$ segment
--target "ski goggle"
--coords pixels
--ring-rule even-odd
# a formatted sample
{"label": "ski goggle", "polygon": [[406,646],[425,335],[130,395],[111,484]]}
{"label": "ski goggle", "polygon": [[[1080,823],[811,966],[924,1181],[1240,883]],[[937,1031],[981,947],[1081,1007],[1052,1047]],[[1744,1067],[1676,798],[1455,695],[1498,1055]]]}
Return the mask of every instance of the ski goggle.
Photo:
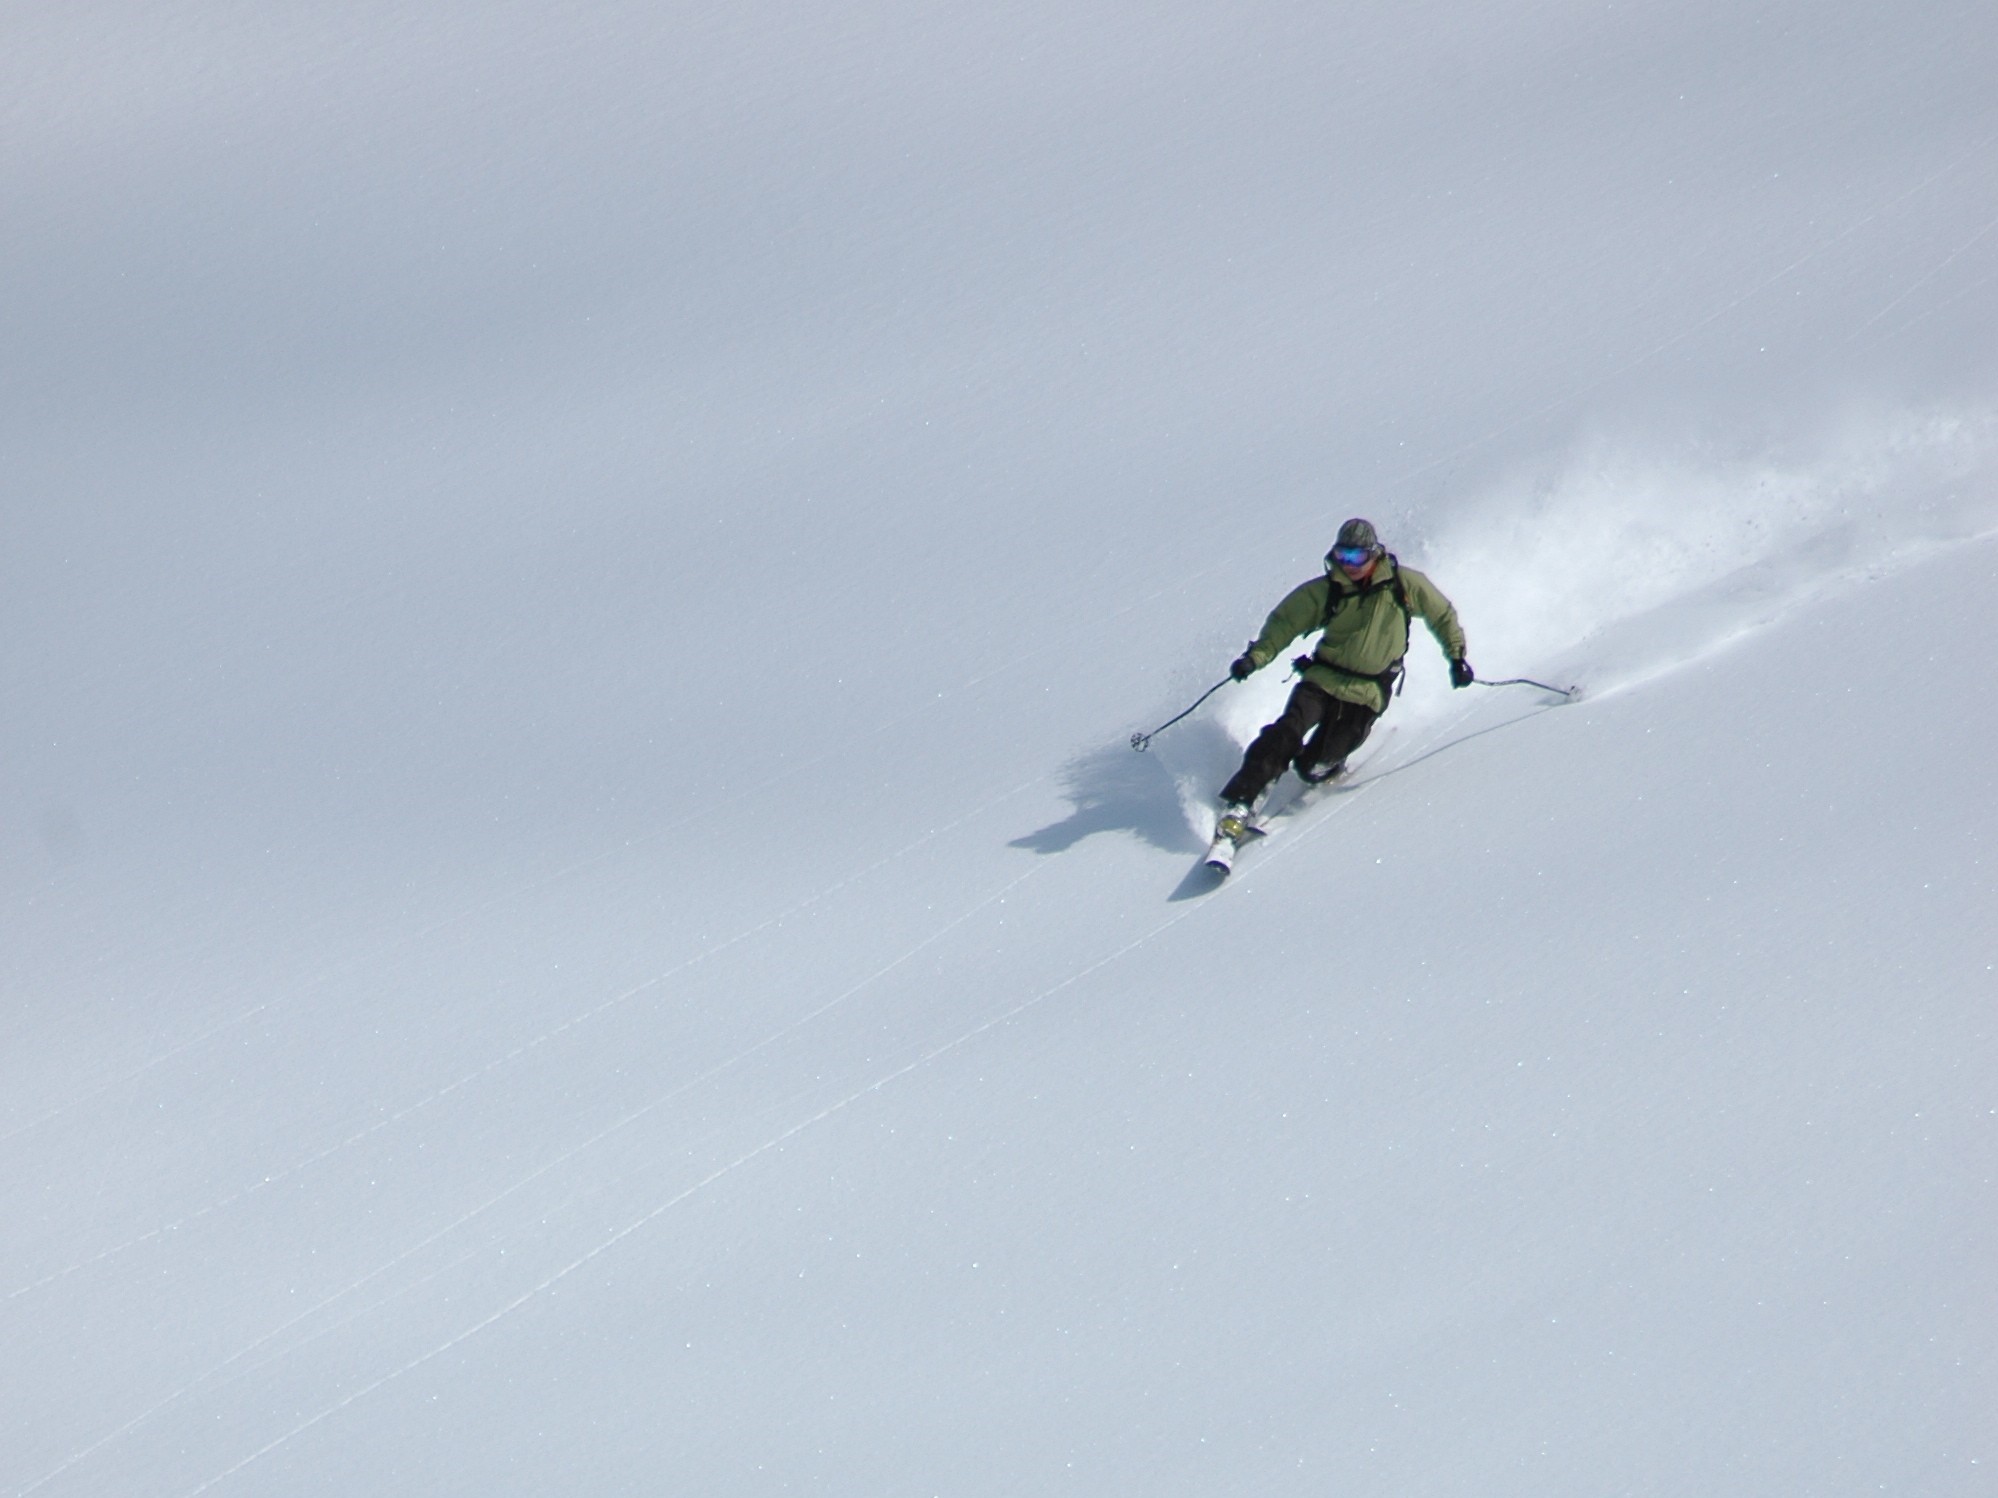
{"label": "ski goggle", "polygon": [[1373,547],[1334,547],[1332,554],[1334,561],[1342,567],[1356,569],[1364,566],[1376,556]]}

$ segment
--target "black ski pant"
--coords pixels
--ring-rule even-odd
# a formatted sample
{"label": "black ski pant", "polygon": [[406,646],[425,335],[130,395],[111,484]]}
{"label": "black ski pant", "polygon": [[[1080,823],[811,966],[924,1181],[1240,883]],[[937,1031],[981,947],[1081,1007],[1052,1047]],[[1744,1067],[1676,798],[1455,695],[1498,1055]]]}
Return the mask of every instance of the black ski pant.
{"label": "black ski pant", "polygon": [[1262,730],[1246,751],[1241,767],[1221,791],[1222,801],[1246,804],[1255,801],[1293,763],[1301,774],[1319,775],[1337,766],[1367,738],[1378,716],[1366,707],[1336,698],[1307,680],[1296,685],[1282,714]]}

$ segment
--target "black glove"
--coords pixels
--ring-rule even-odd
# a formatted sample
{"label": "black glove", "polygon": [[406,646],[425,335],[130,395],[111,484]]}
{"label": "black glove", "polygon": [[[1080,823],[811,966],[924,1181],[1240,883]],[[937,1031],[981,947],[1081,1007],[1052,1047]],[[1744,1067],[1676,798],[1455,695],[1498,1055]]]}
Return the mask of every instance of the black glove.
{"label": "black glove", "polygon": [[1252,656],[1245,652],[1232,662],[1229,669],[1231,677],[1237,682],[1246,680],[1258,667]]}
{"label": "black glove", "polygon": [[1450,663],[1450,677],[1453,688],[1461,689],[1473,683],[1476,679],[1473,670],[1467,659],[1459,657]]}

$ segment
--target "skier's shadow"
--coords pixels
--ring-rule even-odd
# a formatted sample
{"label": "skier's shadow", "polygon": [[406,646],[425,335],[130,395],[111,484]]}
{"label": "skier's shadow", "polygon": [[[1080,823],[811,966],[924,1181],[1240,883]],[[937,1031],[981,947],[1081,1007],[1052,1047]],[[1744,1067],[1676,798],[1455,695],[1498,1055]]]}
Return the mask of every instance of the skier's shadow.
{"label": "skier's shadow", "polygon": [[1226,769],[1238,752],[1223,730],[1212,722],[1198,721],[1188,724],[1169,756],[1156,751],[1136,754],[1128,745],[1107,746],[1076,757],[1062,771],[1064,794],[1074,807],[1067,818],[1012,841],[1010,845],[1046,855],[1064,852],[1097,833],[1130,832],[1157,849],[1180,855],[1198,854],[1206,845],[1184,815],[1174,770],[1206,768],[1210,760]]}

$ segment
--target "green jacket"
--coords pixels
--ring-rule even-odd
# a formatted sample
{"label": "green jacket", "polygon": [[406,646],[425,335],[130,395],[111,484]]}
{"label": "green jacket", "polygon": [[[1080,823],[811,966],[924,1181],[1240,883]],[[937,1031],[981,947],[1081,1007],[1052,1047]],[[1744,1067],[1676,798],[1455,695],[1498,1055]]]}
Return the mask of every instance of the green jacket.
{"label": "green jacket", "polygon": [[[1454,606],[1422,573],[1402,566],[1388,554],[1363,587],[1335,569],[1292,590],[1271,613],[1248,653],[1258,669],[1278,658],[1295,640],[1324,626],[1324,632],[1302,677],[1337,698],[1361,705],[1378,714],[1385,711],[1389,699],[1380,678],[1400,661],[1409,647],[1410,615],[1420,616],[1449,659],[1463,658],[1467,646]],[[1408,606],[1406,613],[1396,599],[1393,580],[1398,575]],[[1327,623],[1328,596],[1338,594],[1338,603]]]}

